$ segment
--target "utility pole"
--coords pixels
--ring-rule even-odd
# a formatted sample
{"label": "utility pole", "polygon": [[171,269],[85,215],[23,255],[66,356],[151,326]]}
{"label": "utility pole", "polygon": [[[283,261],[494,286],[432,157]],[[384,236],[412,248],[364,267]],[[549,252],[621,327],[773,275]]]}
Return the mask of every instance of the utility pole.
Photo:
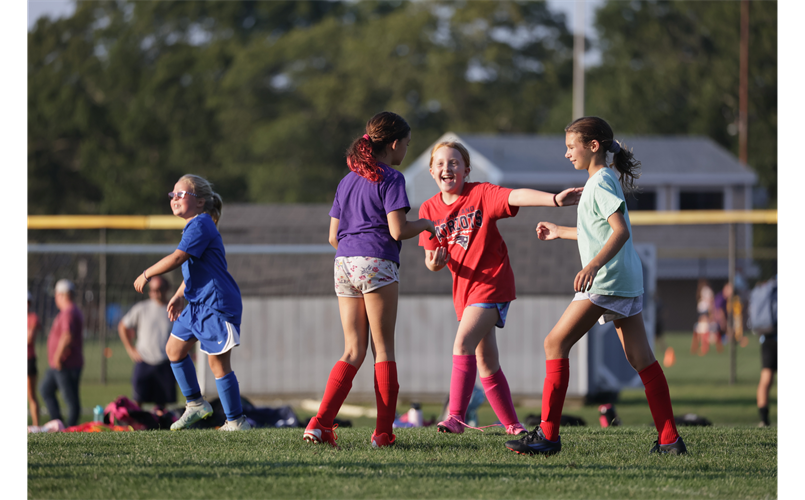
{"label": "utility pole", "polygon": [[584,108],[585,101],[584,88],[584,64],[585,42],[585,20],[586,0],[577,0],[574,21],[573,71],[572,120],[583,117],[585,113]]}
{"label": "utility pole", "polygon": [[99,269],[99,322],[100,344],[101,359],[100,360],[101,365],[100,382],[106,386],[107,380],[107,340],[106,336],[107,324],[106,310],[107,294],[107,254],[105,246],[107,242],[107,228],[100,228],[100,243],[103,249],[99,257],[100,262]]}
{"label": "utility pole", "polygon": [[[749,48],[749,0],[741,0],[739,58],[739,121],[738,125],[739,139],[739,162],[745,166],[748,162],[747,144],[748,140],[748,72],[749,58],[748,54]],[[732,292],[731,296],[727,301],[727,332],[729,344],[730,364],[729,385],[736,384],[737,372],[737,350],[733,314],[733,301],[736,297],[735,277],[736,273],[736,246],[735,223],[730,223],[729,228],[729,281]]]}
{"label": "utility pole", "polygon": [[742,0],[741,3],[739,61],[740,59],[739,68],[740,73],[739,80],[739,121],[738,125],[739,141],[739,162],[745,165],[748,163],[747,145],[748,141],[748,76],[749,54],[749,0]]}

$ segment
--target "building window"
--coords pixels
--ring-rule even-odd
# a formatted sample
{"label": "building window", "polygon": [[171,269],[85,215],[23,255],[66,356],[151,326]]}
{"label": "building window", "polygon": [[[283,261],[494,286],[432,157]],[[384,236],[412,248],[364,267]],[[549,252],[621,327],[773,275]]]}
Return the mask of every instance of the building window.
{"label": "building window", "polygon": [[644,191],[632,193],[626,196],[626,203],[628,211],[643,210],[657,210],[657,196],[655,191],[644,190]]}
{"label": "building window", "polygon": [[724,195],[723,191],[681,191],[679,195],[679,210],[724,210]]}

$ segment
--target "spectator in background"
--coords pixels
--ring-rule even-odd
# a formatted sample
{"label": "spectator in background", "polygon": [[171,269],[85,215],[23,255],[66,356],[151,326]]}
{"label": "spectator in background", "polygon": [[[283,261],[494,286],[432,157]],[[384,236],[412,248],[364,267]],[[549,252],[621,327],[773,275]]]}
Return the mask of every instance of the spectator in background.
{"label": "spectator in background", "polygon": [[140,407],[145,402],[154,402],[159,412],[164,410],[166,404],[176,402],[176,383],[166,351],[166,345],[171,332],[172,325],[167,312],[168,299],[166,294],[171,285],[161,276],[154,276],[149,283],[149,300],[142,301],[134,305],[118,324],[118,331],[122,342],[131,360],[135,363],[132,376],[133,399]]}
{"label": "spectator in background", "polygon": [[730,305],[733,294],[732,284],[727,282],[718,293],[714,296],[714,317],[717,327],[717,331],[715,334],[715,339],[717,346],[717,352],[723,352],[723,345],[726,341],[728,326],[728,306]]}
{"label": "spectator in background", "polygon": [[80,377],[84,362],[83,353],[83,338],[84,320],[83,315],[74,302],[75,285],[67,279],[62,279],[55,284],[55,303],[60,312],[53,321],[47,344],[49,368],[46,373],[40,389],[51,419],[63,421],[55,391],[59,390],[68,407],[68,419],[64,422],[67,427],[77,425],[81,411],[79,392]]}
{"label": "spectator in background", "polygon": [[691,353],[696,353],[697,349],[700,356],[705,355],[709,350],[711,339],[711,332],[715,331],[714,318],[714,293],[707,280],[699,279],[697,287],[696,299],[697,305],[697,321],[693,327],[693,336],[691,348]]}
{"label": "spectator in background", "polygon": [[27,379],[28,399],[32,422],[32,426],[39,426],[39,405],[36,392],[37,374],[37,362],[35,348],[35,343],[36,337],[42,328],[41,323],[36,313],[31,310],[32,300],[31,292],[28,292],[27,312],[28,328],[28,334],[27,338],[28,346],[28,356]]}

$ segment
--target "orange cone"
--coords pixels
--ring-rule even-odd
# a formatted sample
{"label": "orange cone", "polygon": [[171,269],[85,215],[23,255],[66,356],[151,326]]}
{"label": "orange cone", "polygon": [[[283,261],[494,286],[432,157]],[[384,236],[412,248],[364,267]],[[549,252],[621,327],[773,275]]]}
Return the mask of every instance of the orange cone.
{"label": "orange cone", "polygon": [[665,351],[663,362],[663,364],[666,368],[670,367],[674,365],[676,360],[675,355],[674,349],[672,347],[668,347]]}

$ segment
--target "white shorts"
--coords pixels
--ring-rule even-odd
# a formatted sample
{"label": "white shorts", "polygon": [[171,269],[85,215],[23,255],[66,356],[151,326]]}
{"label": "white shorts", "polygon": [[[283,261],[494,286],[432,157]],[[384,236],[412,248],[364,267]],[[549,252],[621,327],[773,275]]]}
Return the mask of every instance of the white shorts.
{"label": "white shorts", "polygon": [[379,258],[359,256],[355,257],[339,257],[334,260],[334,287],[337,296],[342,297],[358,298],[367,293],[394,282],[399,282],[398,265],[392,261]]}
{"label": "white shorts", "polygon": [[596,294],[592,294],[588,292],[577,292],[572,301],[589,300],[594,304],[607,310],[597,321],[602,325],[610,321],[626,318],[639,314],[643,308],[643,295],[635,297],[630,297],[608,296]]}

